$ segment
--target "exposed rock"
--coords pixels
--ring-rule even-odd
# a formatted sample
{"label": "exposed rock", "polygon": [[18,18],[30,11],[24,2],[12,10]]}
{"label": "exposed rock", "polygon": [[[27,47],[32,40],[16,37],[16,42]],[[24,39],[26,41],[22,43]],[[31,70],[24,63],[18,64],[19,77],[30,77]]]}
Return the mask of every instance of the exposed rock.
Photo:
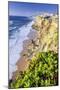
{"label": "exposed rock", "polygon": [[33,42],[29,39],[30,40],[24,40],[23,43],[23,49],[27,49],[27,47],[29,47],[32,43]]}
{"label": "exposed rock", "polygon": [[35,30],[34,30],[30,31],[30,33],[28,34],[28,38],[31,40],[36,41],[37,39],[38,37],[39,39],[39,35],[37,31]]}
{"label": "exposed rock", "polygon": [[39,33],[39,37],[40,35],[39,39],[40,43],[39,42],[40,46],[39,48],[41,52],[42,51],[48,51],[49,50],[57,52],[58,50],[57,51],[58,47],[58,16],[56,15],[52,16],[51,16],[48,18],[45,17],[45,18],[42,16],[43,17],[37,16],[34,24],[32,25],[33,29],[37,30]]}

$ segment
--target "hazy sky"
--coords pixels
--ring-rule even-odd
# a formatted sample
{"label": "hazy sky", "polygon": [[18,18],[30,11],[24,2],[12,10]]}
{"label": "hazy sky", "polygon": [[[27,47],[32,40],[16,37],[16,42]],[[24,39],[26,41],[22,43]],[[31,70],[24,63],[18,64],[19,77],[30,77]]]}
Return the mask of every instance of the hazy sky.
{"label": "hazy sky", "polygon": [[40,12],[46,12],[53,13],[57,13],[58,5],[56,4],[46,4],[36,3],[32,3],[18,2],[10,2],[8,3],[9,5],[9,15],[13,15],[16,16],[14,15],[19,16],[31,16],[36,14]]}

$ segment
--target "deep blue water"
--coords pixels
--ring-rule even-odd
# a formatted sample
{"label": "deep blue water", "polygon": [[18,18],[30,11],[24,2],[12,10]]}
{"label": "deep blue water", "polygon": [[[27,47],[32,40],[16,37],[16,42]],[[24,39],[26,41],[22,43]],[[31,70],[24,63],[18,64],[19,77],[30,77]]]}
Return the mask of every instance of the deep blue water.
{"label": "deep blue water", "polygon": [[23,26],[23,25],[27,25],[31,20],[32,22],[31,18],[27,17],[17,16],[9,16],[9,38],[12,38],[10,37],[14,34],[12,33],[19,32],[19,28]]}

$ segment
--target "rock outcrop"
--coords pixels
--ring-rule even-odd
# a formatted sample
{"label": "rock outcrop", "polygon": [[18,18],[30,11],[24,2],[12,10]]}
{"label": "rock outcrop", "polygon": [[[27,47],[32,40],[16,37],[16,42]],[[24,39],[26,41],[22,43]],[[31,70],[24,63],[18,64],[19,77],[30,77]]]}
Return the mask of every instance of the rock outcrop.
{"label": "rock outcrop", "polygon": [[43,52],[51,50],[50,51],[58,52],[58,16],[56,15],[53,16],[49,16],[51,17],[46,16],[48,17],[42,17],[44,16],[40,17],[42,16],[37,16],[35,22],[32,26],[33,28],[39,32],[39,40],[40,44],[39,42],[39,48],[40,52],[43,51]]}

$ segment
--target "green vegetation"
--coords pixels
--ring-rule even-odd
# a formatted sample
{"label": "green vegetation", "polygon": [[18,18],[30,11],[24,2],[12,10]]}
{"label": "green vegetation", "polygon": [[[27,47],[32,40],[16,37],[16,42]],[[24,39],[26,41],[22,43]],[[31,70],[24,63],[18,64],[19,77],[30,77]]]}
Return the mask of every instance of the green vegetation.
{"label": "green vegetation", "polygon": [[29,64],[29,66],[27,70],[23,72],[20,72],[16,77],[16,79],[9,83],[9,88],[23,88],[34,87],[49,86],[58,85],[58,53],[52,52],[54,51],[51,51],[47,52],[40,52],[35,55],[32,59]]}

